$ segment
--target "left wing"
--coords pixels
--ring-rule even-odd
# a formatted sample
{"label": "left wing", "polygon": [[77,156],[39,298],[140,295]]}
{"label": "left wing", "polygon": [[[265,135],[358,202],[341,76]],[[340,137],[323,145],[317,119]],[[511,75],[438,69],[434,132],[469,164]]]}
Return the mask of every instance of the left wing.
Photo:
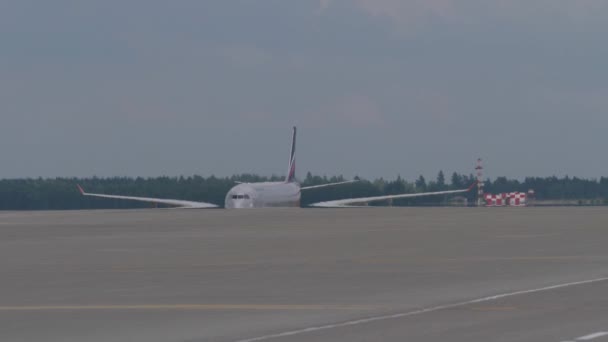
{"label": "left wing", "polygon": [[428,196],[441,195],[456,194],[461,193],[465,193],[471,190],[476,184],[475,182],[472,186],[467,189],[457,190],[442,191],[438,192],[416,193],[406,194],[390,195],[370,197],[358,198],[354,198],[330,201],[314,203],[309,206],[316,207],[333,208],[350,207],[354,207],[360,204],[365,204],[373,202],[392,199],[409,198]]}
{"label": "left wing", "polygon": [[136,201],[170,205],[179,208],[196,209],[200,209],[217,208],[218,206],[210,203],[189,201],[184,200],[166,199],[139,197],[128,196],[114,195],[98,194],[90,193],[85,192],[81,186],[77,185],[79,190],[83,196],[98,197],[102,198],[119,199]]}

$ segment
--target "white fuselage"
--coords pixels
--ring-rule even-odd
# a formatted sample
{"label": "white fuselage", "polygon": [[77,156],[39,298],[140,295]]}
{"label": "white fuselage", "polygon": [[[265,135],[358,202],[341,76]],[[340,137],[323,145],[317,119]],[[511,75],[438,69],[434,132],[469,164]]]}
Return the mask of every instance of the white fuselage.
{"label": "white fuselage", "polygon": [[298,183],[292,182],[288,183],[282,182],[265,182],[263,183],[242,183],[232,188],[227,194],[225,200],[225,208],[229,209],[275,207],[300,207],[301,188]]}

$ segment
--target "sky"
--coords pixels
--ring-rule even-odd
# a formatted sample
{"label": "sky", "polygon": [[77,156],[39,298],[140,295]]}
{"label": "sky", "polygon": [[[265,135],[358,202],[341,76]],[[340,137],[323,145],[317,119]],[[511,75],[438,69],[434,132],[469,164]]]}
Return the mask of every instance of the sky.
{"label": "sky", "polygon": [[57,0],[51,1],[1,0],[0,11],[0,178],[42,177],[228,175],[250,172],[266,175],[286,173],[292,125],[298,125],[297,172],[301,179],[308,170],[315,174],[394,178],[435,177],[438,171],[472,173],[478,156],[484,159],[486,177],[562,176],[597,177],[608,175],[608,66],[608,0],[187,0]]}

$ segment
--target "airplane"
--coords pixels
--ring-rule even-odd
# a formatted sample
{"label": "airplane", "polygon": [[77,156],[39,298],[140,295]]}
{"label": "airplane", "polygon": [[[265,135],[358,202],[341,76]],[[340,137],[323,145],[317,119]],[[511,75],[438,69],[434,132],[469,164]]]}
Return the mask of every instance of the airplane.
{"label": "airplane", "polygon": [[[225,199],[224,208],[230,209],[281,207],[300,207],[301,191],[358,182],[354,180],[304,187],[300,186],[295,177],[296,165],[296,140],[297,128],[293,126],[292,142],[287,174],[283,182],[267,182],[245,183],[239,183],[227,192]],[[454,194],[467,192],[471,190],[475,183],[469,189],[434,192],[378,196],[374,197],[345,199],[315,203],[310,205],[311,207],[332,208],[355,207],[378,201],[426,196]],[[128,200],[168,205],[174,208],[195,209],[203,209],[218,208],[218,205],[211,203],[181,200],[103,194],[87,193],[81,186],[76,185],[83,196]]]}

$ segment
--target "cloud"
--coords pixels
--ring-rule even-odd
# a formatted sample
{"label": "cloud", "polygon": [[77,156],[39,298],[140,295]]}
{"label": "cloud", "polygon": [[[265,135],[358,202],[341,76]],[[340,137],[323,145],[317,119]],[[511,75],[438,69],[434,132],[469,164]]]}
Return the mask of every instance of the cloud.
{"label": "cloud", "polygon": [[413,21],[423,17],[433,16],[446,17],[454,13],[455,5],[453,0],[411,0],[407,1],[397,0],[356,0],[355,5],[373,15],[386,16],[399,21]]}
{"label": "cloud", "polygon": [[[543,88],[535,90],[535,101],[543,103],[544,108],[555,108],[554,112],[563,111],[570,114],[564,117],[570,121],[580,123],[604,123],[608,122],[608,118],[605,114],[608,110],[608,87],[601,87],[589,89],[572,89],[563,88]],[[575,118],[575,113],[579,113]],[[581,116],[580,113],[586,113]]]}
{"label": "cloud", "polygon": [[327,115],[342,123],[346,123],[352,126],[358,126],[362,127],[383,125],[385,121],[382,113],[377,103],[369,97],[364,95],[350,95],[338,99],[334,104],[322,111]]}
{"label": "cloud", "polygon": [[[327,160],[311,160],[311,167],[326,172],[339,151],[325,151],[337,134],[350,144],[357,143],[356,134],[368,133],[372,140],[357,146],[368,150],[361,162],[373,166],[374,150],[403,151],[416,163],[428,165],[428,171],[445,166],[446,147],[451,147],[453,166],[468,152],[498,154],[505,160],[505,174],[524,175],[507,164],[518,164],[520,151],[541,155],[553,144],[557,133],[568,129],[573,139],[559,148],[559,155],[585,150],[590,158],[601,153],[606,143],[608,99],[608,46],[604,43],[608,27],[608,0],[416,0],[192,1],[175,2],[140,0],[77,3],[72,0],[58,0],[47,6],[27,0],[0,3],[0,36],[5,43],[0,59],[0,98],[4,107],[0,139],[5,166],[1,175],[42,175],[88,174],[89,169],[104,175],[123,174],[191,173],[193,169],[227,175],[242,166],[224,159],[252,140],[243,135],[253,129],[268,148],[276,145],[275,132],[294,123],[314,135],[317,145],[310,144],[310,155],[327,155]],[[396,168],[409,169],[406,161],[362,171],[374,176],[394,174]],[[89,160],[74,159],[75,167],[52,168],[48,156],[65,159],[90,154]],[[563,170],[563,157],[556,154],[542,165],[548,174]],[[14,143],[25,129],[34,137],[29,148],[16,148]],[[248,164],[273,165],[277,157],[270,153]],[[492,137],[512,132],[531,138],[514,141]],[[230,131],[230,145],[218,150],[215,143],[224,139]],[[129,170],[113,160],[118,149],[121,153]],[[436,146],[416,146],[432,135]],[[29,167],[19,166],[25,156],[37,162]],[[205,162],[195,161],[191,155],[205,155]],[[82,132],[78,138],[64,132]],[[493,142],[479,146],[478,140]],[[607,170],[606,163],[595,170]]]}
{"label": "cloud", "polygon": [[272,61],[272,56],[268,51],[251,45],[242,44],[229,45],[218,48],[218,56],[225,59],[235,66],[246,67],[255,67]]}
{"label": "cloud", "polygon": [[[513,24],[521,24],[538,25],[544,23],[553,23],[559,19],[561,24],[574,24],[587,25],[603,22],[608,10],[608,1],[602,0],[581,0],[577,1],[565,0],[497,0],[493,1],[479,0],[354,0],[354,6],[371,16],[388,18],[400,33],[411,33],[438,23],[469,25],[478,22],[486,24],[496,20],[509,22]],[[324,0],[324,7],[328,6],[330,1],[336,2],[341,0]]]}
{"label": "cloud", "polygon": [[331,2],[331,0],[319,0],[319,9],[321,12],[327,9],[329,6]]}
{"label": "cloud", "polygon": [[319,6],[320,12],[326,11],[331,7],[339,8],[345,11],[354,9],[362,12],[372,17],[378,18],[382,20],[386,19],[400,28],[402,28],[398,31],[405,32],[415,30],[425,23],[430,19],[437,18],[447,18],[454,13],[455,6],[453,0],[319,0]]}

